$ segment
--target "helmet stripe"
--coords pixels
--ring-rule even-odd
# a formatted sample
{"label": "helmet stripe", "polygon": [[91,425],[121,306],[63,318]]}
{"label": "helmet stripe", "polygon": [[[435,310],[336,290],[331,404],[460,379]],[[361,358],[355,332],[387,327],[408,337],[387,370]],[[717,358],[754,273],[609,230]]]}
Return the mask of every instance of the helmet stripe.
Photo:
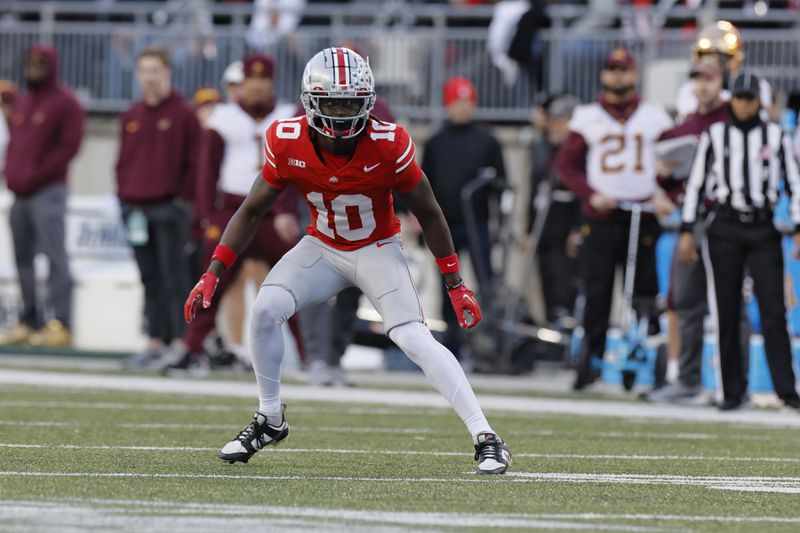
{"label": "helmet stripe", "polygon": [[345,67],[345,56],[344,52],[342,48],[336,48],[336,57],[338,65],[338,72],[339,84],[342,85],[347,84],[346,74]]}
{"label": "helmet stripe", "polygon": [[335,48],[330,48],[325,50],[325,54],[330,54],[330,63],[332,70],[332,82],[336,83],[337,62],[337,58],[335,54]]}

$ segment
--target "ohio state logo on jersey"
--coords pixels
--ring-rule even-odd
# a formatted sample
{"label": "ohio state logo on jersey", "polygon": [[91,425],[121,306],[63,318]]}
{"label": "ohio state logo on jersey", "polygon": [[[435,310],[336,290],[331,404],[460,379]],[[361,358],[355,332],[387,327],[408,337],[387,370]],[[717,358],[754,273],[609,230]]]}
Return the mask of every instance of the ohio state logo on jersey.
{"label": "ohio state logo on jersey", "polygon": [[[395,124],[371,120],[359,138],[355,151],[350,159],[339,164],[329,161],[323,161],[317,153],[309,134],[309,126],[302,116],[276,122],[268,131],[265,152],[266,160],[262,173],[265,180],[274,187],[281,188],[293,183],[303,194],[309,207],[312,222],[307,232],[338,249],[352,250],[396,234],[400,228],[393,209],[392,191],[407,192],[417,186],[422,177],[422,171],[416,163],[414,143],[405,129]],[[296,165],[296,161],[304,161],[304,166]]]}

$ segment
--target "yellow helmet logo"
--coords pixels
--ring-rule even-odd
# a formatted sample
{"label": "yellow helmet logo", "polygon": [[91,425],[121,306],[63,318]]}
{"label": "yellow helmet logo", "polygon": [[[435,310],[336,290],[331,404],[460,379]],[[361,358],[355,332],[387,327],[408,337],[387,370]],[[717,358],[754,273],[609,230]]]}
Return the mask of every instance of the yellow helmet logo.
{"label": "yellow helmet logo", "polygon": [[702,54],[718,54],[726,57],[727,69],[732,73],[736,73],[744,58],[743,45],[739,30],[730,21],[720,20],[701,28],[693,47],[693,61],[697,62]]}

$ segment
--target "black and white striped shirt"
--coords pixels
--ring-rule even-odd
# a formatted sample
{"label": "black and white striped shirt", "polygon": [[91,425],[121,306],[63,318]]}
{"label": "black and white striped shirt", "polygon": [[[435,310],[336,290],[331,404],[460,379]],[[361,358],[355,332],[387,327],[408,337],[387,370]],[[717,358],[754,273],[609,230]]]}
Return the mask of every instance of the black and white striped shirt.
{"label": "black and white striped shirt", "polygon": [[796,227],[800,227],[800,175],[790,139],[783,133],[777,124],[762,122],[745,132],[732,124],[715,123],[701,136],[686,189],[682,214],[682,230],[689,231],[697,219],[698,207],[704,197],[708,197],[717,205],[722,205],[744,212],[765,208],[773,209],[779,198],[781,177],[786,176],[785,187],[790,197],[790,217]]}

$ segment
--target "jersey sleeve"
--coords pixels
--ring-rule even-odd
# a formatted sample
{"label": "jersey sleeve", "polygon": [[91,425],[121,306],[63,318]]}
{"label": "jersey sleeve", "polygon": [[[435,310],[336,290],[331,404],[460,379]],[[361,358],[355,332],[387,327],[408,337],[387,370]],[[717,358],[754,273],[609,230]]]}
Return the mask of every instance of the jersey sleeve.
{"label": "jersey sleeve", "polygon": [[262,177],[273,187],[279,189],[283,189],[290,183],[281,177],[278,170],[278,162],[275,153],[277,152],[278,140],[275,132],[277,121],[268,128],[264,149],[265,155],[265,162],[262,171]]}
{"label": "jersey sleeve", "polygon": [[405,193],[414,189],[420,182],[424,174],[416,161],[415,154],[415,146],[408,131],[404,128],[398,126],[395,144],[397,148],[396,155],[393,160],[393,171],[395,174],[394,184],[393,188],[400,193]]}
{"label": "jersey sleeve", "polygon": [[575,108],[568,124],[568,127],[570,131],[583,135],[588,118],[587,117],[589,110],[588,106],[580,105]]}
{"label": "jersey sleeve", "polygon": [[670,116],[662,107],[658,106],[654,115],[656,124],[655,125],[655,131],[660,135],[668,131],[674,127],[674,122]]}

